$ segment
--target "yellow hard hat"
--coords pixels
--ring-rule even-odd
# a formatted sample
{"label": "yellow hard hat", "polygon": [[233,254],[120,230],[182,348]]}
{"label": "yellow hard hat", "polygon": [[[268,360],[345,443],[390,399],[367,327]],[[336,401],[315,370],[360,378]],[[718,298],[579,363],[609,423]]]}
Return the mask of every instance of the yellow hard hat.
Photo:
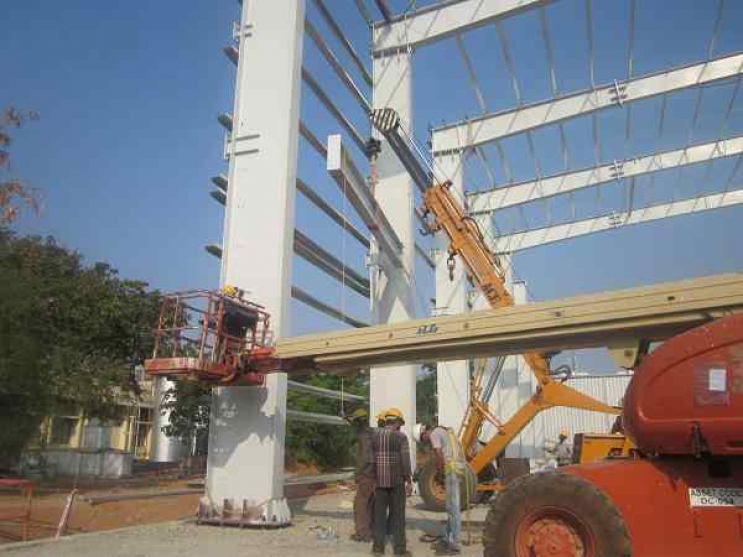
{"label": "yellow hard hat", "polygon": [[233,297],[237,295],[238,291],[238,290],[235,286],[229,285],[224,285],[221,290],[223,294]]}
{"label": "yellow hard hat", "polygon": [[384,415],[385,420],[393,419],[397,419],[404,425],[404,417],[402,411],[395,407],[391,407],[385,410]]}
{"label": "yellow hard hat", "polygon": [[385,415],[386,409],[385,411],[384,409],[379,411],[376,415],[377,425],[380,427],[384,426],[385,419]]}
{"label": "yellow hard hat", "polygon": [[364,421],[368,420],[369,415],[368,411],[364,408],[357,408],[350,416],[350,421]]}

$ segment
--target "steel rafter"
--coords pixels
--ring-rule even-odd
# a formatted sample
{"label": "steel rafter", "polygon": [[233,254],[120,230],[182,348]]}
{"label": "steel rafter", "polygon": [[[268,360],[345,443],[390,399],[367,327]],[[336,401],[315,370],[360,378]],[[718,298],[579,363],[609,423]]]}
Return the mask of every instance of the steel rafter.
{"label": "steel rafter", "polygon": [[320,14],[332,32],[344,48],[351,59],[358,69],[367,85],[372,86],[373,81],[371,76],[365,67],[364,63],[352,44],[342,31],[340,27],[325,4],[323,0],[313,0]]}
{"label": "steel rafter", "polygon": [[331,99],[319,83],[306,68],[302,67],[302,80],[312,91],[325,108],[334,116],[338,123],[342,126],[357,145],[362,152],[365,151],[366,146],[364,137],[358,131],[355,127],[341,111]]}
{"label": "steel rafter", "polygon": [[469,194],[468,199],[471,213],[486,213],[537,200],[563,194],[608,182],[617,181],[676,167],[681,167],[722,158],[743,154],[743,135],[732,138],[626,160],[615,161],[609,164],[561,174],[537,180],[499,188],[484,192]]}
{"label": "steel rafter", "polygon": [[662,219],[709,211],[743,204],[743,188],[726,192],[703,196],[635,209],[631,213],[627,212],[612,213],[584,220],[511,234],[496,239],[494,249],[499,253],[511,253],[551,243],[559,242],[577,237],[619,228],[626,226],[645,223]]}
{"label": "steel rafter", "polygon": [[294,235],[294,253],[341,283],[367,298],[370,296],[370,284],[368,279],[357,272],[312,240],[305,234],[295,228]]}
{"label": "steel rafter", "polygon": [[381,250],[395,266],[402,267],[401,255],[402,243],[374,198],[372,193],[363,177],[343,145],[340,135],[332,135],[328,137],[327,158],[327,169],[344,195],[348,200],[376,240]]}
{"label": "steel rafter", "polygon": [[316,310],[337,320],[357,328],[367,327],[369,324],[347,315],[340,310],[316,298],[304,290],[296,286],[291,286],[291,294],[293,298]]}
{"label": "steel rafter", "polygon": [[305,19],[305,32],[312,40],[324,58],[333,69],[340,80],[357,101],[362,110],[367,114],[371,111],[370,104],[353,79],[340,62],[335,54],[309,19]]}
{"label": "steel rafter", "polygon": [[373,52],[374,56],[381,56],[418,47],[485,25],[525,12],[550,3],[555,0],[445,0],[445,1],[391,18],[389,22],[379,22],[375,24]]}
{"label": "steel rafter", "polygon": [[[638,100],[734,77],[743,73],[743,54],[739,53],[705,62],[672,69],[566,96],[480,117],[435,128],[432,132],[434,155],[440,155],[455,152],[568,119],[616,106],[623,106]],[[462,137],[466,140],[463,148],[460,144]]]}

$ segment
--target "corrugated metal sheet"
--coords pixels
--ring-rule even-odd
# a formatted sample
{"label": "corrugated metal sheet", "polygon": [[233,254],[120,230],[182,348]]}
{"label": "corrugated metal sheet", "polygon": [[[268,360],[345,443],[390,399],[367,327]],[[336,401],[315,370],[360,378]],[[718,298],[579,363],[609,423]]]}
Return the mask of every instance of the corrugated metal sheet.
{"label": "corrugated metal sheet", "polygon": [[[509,446],[505,454],[510,457],[529,457],[535,466],[539,466],[545,459],[544,449],[545,442],[555,441],[561,429],[566,427],[571,436],[578,432],[588,432],[603,433],[610,431],[615,418],[606,414],[570,408],[559,407],[547,410],[538,415]],[[527,370],[521,358],[508,358],[491,401],[491,412],[504,422],[530,398],[535,388],[535,381],[532,374]],[[568,384],[578,390],[610,405],[616,405],[623,396],[631,378],[631,374],[623,372],[613,375],[595,375],[577,376],[569,380]],[[484,429],[483,440],[489,439],[495,431],[489,426]]]}

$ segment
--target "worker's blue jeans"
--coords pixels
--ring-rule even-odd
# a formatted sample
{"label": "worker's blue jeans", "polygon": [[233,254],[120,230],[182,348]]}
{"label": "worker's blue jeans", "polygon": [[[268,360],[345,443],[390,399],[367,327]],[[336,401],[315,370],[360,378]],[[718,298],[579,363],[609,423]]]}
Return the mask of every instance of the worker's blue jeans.
{"label": "worker's blue jeans", "polygon": [[460,481],[460,476],[454,471],[448,471],[445,476],[446,502],[447,521],[446,538],[446,542],[450,548],[459,548],[459,539],[461,531]]}

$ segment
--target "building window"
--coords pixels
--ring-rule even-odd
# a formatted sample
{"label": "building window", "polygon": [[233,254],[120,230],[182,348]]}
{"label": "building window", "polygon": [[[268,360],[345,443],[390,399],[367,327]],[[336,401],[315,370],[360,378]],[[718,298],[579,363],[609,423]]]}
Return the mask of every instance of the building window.
{"label": "building window", "polygon": [[69,446],[76,431],[78,424],[78,417],[56,416],[52,419],[50,439],[50,445],[56,445]]}

